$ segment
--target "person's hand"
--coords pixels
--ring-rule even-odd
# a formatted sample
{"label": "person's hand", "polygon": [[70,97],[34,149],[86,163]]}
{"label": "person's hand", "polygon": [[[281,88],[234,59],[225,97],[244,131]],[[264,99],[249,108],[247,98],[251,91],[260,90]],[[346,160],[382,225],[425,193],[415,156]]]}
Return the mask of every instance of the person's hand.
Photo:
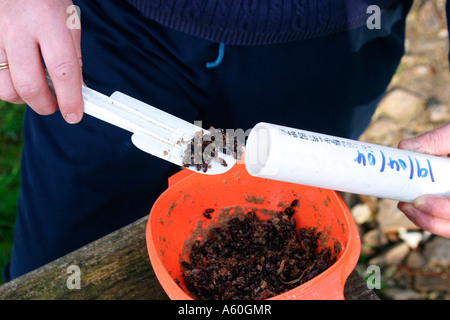
{"label": "person's hand", "polygon": [[[416,199],[413,204],[401,202],[398,204],[398,208],[405,213],[410,220],[423,229],[435,234],[450,238],[450,198],[427,195]],[[434,155],[441,156],[450,154],[450,122],[442,127],[414,138],[409,138],[401,141],[398,147],[401,149],[429,154]]]}
{"label": "person's hand", "polygon": [[[67,10],[73,2],[69,0],[15,0],[11,1],[0,0],[0,63],[8,62],[9,68],[0,70],[0,99],[6,101],[19,104],[26,103],[40,115],[50,115],[59,109],[67,122],[76,123],[81,120],[83,113],[83,103],[81,91],[82,77],[81,66],[82,68],[80,47],[81,29],[68,29],[67,24],[68,17]],[[46,82],[43,61],[54,85],[57,98],[51,92]]]}

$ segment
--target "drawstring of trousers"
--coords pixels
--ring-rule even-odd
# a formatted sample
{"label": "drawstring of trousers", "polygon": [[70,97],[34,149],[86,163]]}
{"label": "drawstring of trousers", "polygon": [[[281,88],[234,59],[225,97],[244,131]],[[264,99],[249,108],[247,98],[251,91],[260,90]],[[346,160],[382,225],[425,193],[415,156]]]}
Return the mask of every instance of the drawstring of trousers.
{"label": "drawstring of trousers", "polygon": [[212,62],[206,62],[206,68],[214,68],[220,65],[223,59],[224,55],[225,48],[225,44],[224,43],[220,43],[219,45],[218,54],[216,60]]}

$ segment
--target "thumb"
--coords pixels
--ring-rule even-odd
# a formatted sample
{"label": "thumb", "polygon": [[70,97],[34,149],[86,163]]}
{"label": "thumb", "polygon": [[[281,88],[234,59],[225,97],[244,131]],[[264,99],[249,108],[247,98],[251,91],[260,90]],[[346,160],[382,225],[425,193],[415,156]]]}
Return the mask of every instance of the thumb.
{"label": "thumb", "polygon": [[440,156],[450,154],[450,123],[449,123],[439,128],[413,138],[405,139],[399,142],[398,148],[400,149],[423,153]]}

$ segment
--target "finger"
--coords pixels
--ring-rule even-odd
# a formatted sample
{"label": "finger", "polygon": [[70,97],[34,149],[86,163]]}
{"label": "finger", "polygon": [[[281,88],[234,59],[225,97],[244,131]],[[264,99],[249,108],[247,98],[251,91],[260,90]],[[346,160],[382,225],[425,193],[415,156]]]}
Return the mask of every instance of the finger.
{"label": "finger", "polygon": [[424,153],[441,156],[441,155],[445,155],[450,153],[450,123],[449,123],[441,127],[414,138],[409,138],[401,141],[398,146],[401,149]]}
{"label": "finger", "polygon": [[398,208],[405,213],[406,216],[416,225],[424,230],[431,232],[431,233],[445,237],[450,237],[450,220],[446,219],[442,219],[425,213],[416,208],[412,204],[408,203],[401,202],[398,204]]}
{"label": "finger", "polygon": [[39,114],[46,115],[54,113],[57,109],[56,99],[48,87],[46,80],[38,46],[36,42],[30,40],[28,41],[8,41],[5,45],[5,49],[9,62],[11,79],[18,96],[34,110]]}
{"label": "finger", "polygon": [[[81,20],[80,13],[76,7],[77,6],[69,6],[66,12],[66,13],[70,14],[73,19],[71,24],[68,24],[68,27],[70,30],[77,54],[80,71],[80,75],[82,82],[84,86],[82,70],[83,62],[82,64],[81,42]],[[74,15],[76,12],[76,18]],[[72,1],[71,4],[73,4]]]}
{"label": "finger", "polygon": [[[20,98],[15,89],[13,85],[9,68],[7,69],[0,70],[0,100],[1,100],[16,104],[21,104],[25,102]],[[6,55],[3,50],[0,50],[0,63],[7,62]]]}
{"label": "finger", "polygon": [[78,55],[76,46],[72,37],[72,34],[66,26],[62,28],[51,28],[46,35],[41,37],[40,41],[41,51],[56,92],[58,105],[62,115],[68,123],[76,123],[81,120],[83,113],[83,101],[81,91],[81,85],[82,81],[79,63],[79,59],[82,59]]}
{"label": "finger", "polygon": [[450,220],[450,199],[444,197],[427,195],[429,196],[422,196],[416,199],[413,204],[415,208],[423,212],[434,216],[438,218],[446,219]]}
{"label": "finger", "polygon": [[72,29],[71,32],[72,39],[74,44],[78,62],[79,71],[81,82],[81,84],[84,84],[83,79],[82,67],[83,67],[82,57],[81,46],[81,29]]}

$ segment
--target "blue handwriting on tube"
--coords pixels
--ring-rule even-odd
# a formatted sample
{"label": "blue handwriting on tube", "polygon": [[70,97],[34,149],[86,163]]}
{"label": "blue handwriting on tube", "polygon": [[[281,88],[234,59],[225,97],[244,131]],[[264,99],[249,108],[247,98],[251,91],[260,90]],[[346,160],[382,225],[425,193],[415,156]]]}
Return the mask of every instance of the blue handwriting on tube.
{"label": "blue handwriting on tube", "polygon": [[404,171],[409,172],[409,179],[411,180],[415,178],[425,178],[429,177],[433,183],[435,182],[433,174],[432,167],[430,162],[427,158],[425,163],[420,164],[418,159],[414,157],[408,156],[407,159],[393,158],[386,155],[380,150],[378,156],[373,152],[364,153],[357,149],[357,155],[354,160],[355,162],[364,166],[379,166],[380,172],[395,171]]}

